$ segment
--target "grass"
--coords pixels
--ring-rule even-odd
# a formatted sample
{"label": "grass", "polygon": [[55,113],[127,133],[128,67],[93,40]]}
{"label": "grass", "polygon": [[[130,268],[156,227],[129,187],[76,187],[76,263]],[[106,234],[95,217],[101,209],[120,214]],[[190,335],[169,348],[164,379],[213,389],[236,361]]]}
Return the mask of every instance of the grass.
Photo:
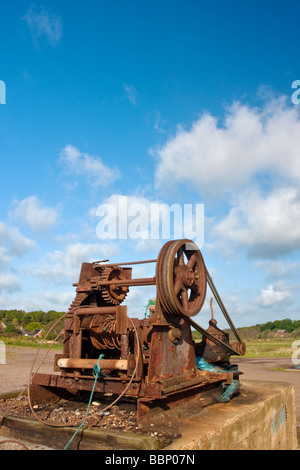
{"label": "grass", "polygon": [[[275,357],[291,357],[295,350],[292,346],[293,340],[256,340],[252,341],[248,340],[245,341],[246,345],[246,351],[245,358]],[[28,347],[37,348],[41,345],[41,340],[26,338],[28,337],[14,338],[0,337],[0,340],[4,341],[5,345]],[[51,348],[57,350],[62,349],[62,344],[54,344]],[[41,346],[44,348],[49,348],[51,341],[47,341]],[[199,339],[197,337],[196,341]]]}
{"label": "grass", "polygon": [[[40,340],[35,339],[31,339],[27,337],[1,337],[0,335],[0,341],[4,341],[5,345],[14,346],[27,347],[36,348],[40,347],[42,341]],[[42,344],[42,348],[49,348],[51,341],[46,341]],[[60,344],[54,344],[51,349],[62,349],[62,345]]]}
{"label": "grass", "polygon": [[291,357],[295,350],[292,346],[293,341],[268,340],[257,340],[255,341],[246,341],[246,353],[244,357],[249,358],[272,357]]}
{"label": "grass", "polygon": [[[275,357],[291,357],[294,352],[295,352],[295,348],[292,348],[292,345],[296,338],[290,339],[283,339],[273,338],[270,339],[245,340],[246,348],[246,353],[244,357],[247,358]],[[193,339],[198,343],[201,339],[201,335],[196,332],[193,332]]]}

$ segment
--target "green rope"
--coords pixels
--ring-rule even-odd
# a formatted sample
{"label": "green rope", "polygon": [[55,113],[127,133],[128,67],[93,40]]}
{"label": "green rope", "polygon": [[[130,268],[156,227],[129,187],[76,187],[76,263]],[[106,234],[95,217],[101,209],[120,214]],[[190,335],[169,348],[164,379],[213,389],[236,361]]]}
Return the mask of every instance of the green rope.
{"label": "green rope", "polygon": [[[196,356],[196,361],[197,367],[199,370],[203,370],[216,373],[220,373],[228,371],[237,371],[237,367],[233,368],[234,367],[228,367],[222,368],[210,363],[206,362],[202,357]],[[226,389],[221,396],[216,399],[219,402],[226,402],[230,401],[231,397],[238,391],[240,386],[240,382],[237,380],[232,380],[232,381]]]}
{"label": "green rope", "polygon": [[66,450],[72,442],[75,437],[78,433],[85,423],[89,412],[89,410],[92,400],[96,384],[96,383],[101,372],[100,364],[100,360],[103,358],[103,354],[101,354],[98,359],[97,363],[94,367],[92,372],[95,379],[91,393],[87,409],[84,420],[83,421],[77,429],[67,444],[64,448],[64,450]]}
{"label": "green rope", "polygon": [[240,384],[238,380],[232,380],[232,381],[220,397],[218,397],[215,399],[219,402],[225,402],[223,403],[229,402],[233,395],[239,390]]}

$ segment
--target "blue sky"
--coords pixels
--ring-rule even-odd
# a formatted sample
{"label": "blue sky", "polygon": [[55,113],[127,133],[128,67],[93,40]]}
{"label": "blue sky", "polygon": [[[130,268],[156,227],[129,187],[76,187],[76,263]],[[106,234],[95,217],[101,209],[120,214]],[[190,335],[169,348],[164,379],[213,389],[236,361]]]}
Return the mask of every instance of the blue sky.
{"label": "blue sky", "polygon": [[[299,42],[299,3],[295,1],[156,1],[54,1],[32,2],[20,1],[1,4],[0,25],[1,50],[0,79],[6,84],[6,104],[0,104],[0,190],[1,197],[0,230],[0,308],[66,310],[75,294],[72,284],[78,280],[81,262],[102,259],[121,262],[155,258],[165,240],[98,239],[96,208],[105,203],[116,207],[120,196],[127,197],[128,204],[138,203],[147,208],[152,203],[205,205],[203,257],[230,315],[237,327],[283,318],[299,319],[300,215],[300,105],[293,101],[293,82],[300,79]],[[146,300],[154,294],[152,288],[134,288],[128,296],[129,315],[143,317]],[[205,306],[196,319],[204,327],[209,320],[209,290]],[[153,275],[154,265],[136,267],[134,277]],[[227,326],[216,306],[216,317],[222,327]]]}

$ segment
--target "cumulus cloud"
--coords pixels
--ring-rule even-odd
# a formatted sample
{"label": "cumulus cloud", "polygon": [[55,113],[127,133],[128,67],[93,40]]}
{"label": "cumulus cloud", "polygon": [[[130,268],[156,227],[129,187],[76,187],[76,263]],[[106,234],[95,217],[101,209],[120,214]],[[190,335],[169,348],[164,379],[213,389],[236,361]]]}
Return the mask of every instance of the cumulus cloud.
{"label": "cumulus cloud", "polygon": [[67,172],[75,176],[82,178],[86,178],[91,187],[106,186],[110,184],[120,177],[120,171],[116,168],[111,168],[105,165],[100,157],[96,156],[92,156],[82,152],[77,148],[71,145],[66,145],[61,152],[60,161],[64,166]]}
{"label": "cumulus cloud", "polygon": [[263,269],[266,273],[267,277],[266,278],[267,280],[280,279],[291,279],[299,277],[300,265],[300,261],[290,262],[284,262],[277,260],[261,260],[256,263],[256,267]]}
{"label": "cumulus cloud", "polygon": [[52,281],[56,284],[67,283],[78,279],[82,262],[90,262],[97,261],[103,257],[106,259],[114,255],[118,252],[117,246],[113,244],[91,243],[73,243],[66,245],[65,250],[56,250],[47,253],[39,260],[38,265],[32,266],[33,265],[23,267],[24,274],[28,273],[33,274],[39,278]]}
{"label": "cumulus cloud", "polygon": [[300,198],[298,192],[294,187],[277,189],[266,195],[259,190],[253,190],[236,196],[229,214],[216,224],[213,230],[215,237],[229,242],[236,248],[246,248],[249,257],[254,257],[267,258],[292,252],[296,250],[300,249]]}
{"label": "cumulus cloud", "polygon": [[20,289],[21,284],[19,280],[14,274],[1,272],[0,275],[0,292],[7,291],[15,291]]}
{"label": "cumulus cloud", "polygon": [[0,249],[2,257],[2,261],[6,259],[6,262],[10,261],[12,257],[16,256],[20,256],[24,255],[27,251],[35,246],[35,242],[27,237],[23,236],[18,228],[7,224],[1,221],[0,222]]}
{"label": "cumulus cloud", "polygon": [[41,202],[37,196],[31,196],[19,201],[15,201],[13,209],[10,215],[19,223],[31,229],[43,232],[48,230],[57,223],[58,214],[57,209],[47,206],[43,206]]}
{"label": "cumulus cloud", "polygon": [[157,152],[158,164],[156,171],[156,184],[158,188],[171,188],[180,183],[193,185],[202,195],[217,196],[226,192],[238,189],[250,182],[258,175],[265,172],[288,178],[295,182],[300,183],[299,149],[300,145],[300,110],[298,106],[289,107],[285,98],[271,100],[261,108],[256,108],[236,103],[226,110],[226,116],[223,124],[219,123],[215,117],[207,113],[202,116],[187,130],[179,127],[176,135],[168,140]]}
{"label": "cumulus cloud", "polygon": [[26,23],[35,43],[41,38],[45,38],[51,46],[57,46],[60,42],[62,35],[62,21],[61,17],[54,13],[46,10],[42,7],[39,8],[33,5],[32,5],[26,13],[23,18]]}
{"label": "cumulus cloud", "polygon": [[261,289],[260,299],[259,300],[262,307],[271,307],[288,299],[292,299],[292,295],[289,291],[285,290],[276,290],[273,285],[269,285],[267,289]]}
{"label": "cumulus cloud", "polygon": [[74,289],[71,285],[70,288],[67,292],[51,291],[44,289],[42,291],[31,291],[29,294],[28,291],[4,293],[7,295],[0,296],[0,302],[3,309],[17,308],[28,312],[33,311],[41,310],[46,312],[50,310],[54,310],[60,312],[66,312],[74,297]]}

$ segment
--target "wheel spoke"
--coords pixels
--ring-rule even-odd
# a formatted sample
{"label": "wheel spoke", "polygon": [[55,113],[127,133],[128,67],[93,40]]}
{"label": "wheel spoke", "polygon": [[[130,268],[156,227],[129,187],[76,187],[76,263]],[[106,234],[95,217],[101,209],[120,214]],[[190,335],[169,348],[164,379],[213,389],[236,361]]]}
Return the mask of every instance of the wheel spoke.
{"label": "wheel spoke", "polygon": [[187,290],[183,290],[182,294],[181,295],[182,305],[185,310],[188,310],[189,302],[188,296],[188,292]]}
{"label": "wheel spoke", "polygon": [[196,252],[194,252],[189,260],[187,264],[187,268],[189,269],[193,269],[197,261],[197,256]]}
{"label": "wheel spoke", "polygon": [[174,291],[176,296],[179,294],[182,289],[182,285],[178,280],[177,283],[175,279],[174,287]]}
{"label": "wheel spoke", "polygon": [[181,266],[185,265],[184,259],[184,255],[182,247],[181,246],[177,253],[178,265]]}
{"label": "wheel spoke", "polygon": [[200,295],[199,291],[198,286],[197,284],[193,284],[191,287],[191,292],[189,301],[192,302]]}
{"label": "wheel spoke", "polygon": [[206,280],[205,267],[200,250],[195,249],[195,245],[190,242],[191,250],[186,249],[188,240],[174,240],[166,243],[161,250],[158,257],[156,269],[156,279],[157,289],[163,310],[173,315],[177,315],[184,314],[190,317],[196,315],[201,309],[205,299],[206,289]]}

